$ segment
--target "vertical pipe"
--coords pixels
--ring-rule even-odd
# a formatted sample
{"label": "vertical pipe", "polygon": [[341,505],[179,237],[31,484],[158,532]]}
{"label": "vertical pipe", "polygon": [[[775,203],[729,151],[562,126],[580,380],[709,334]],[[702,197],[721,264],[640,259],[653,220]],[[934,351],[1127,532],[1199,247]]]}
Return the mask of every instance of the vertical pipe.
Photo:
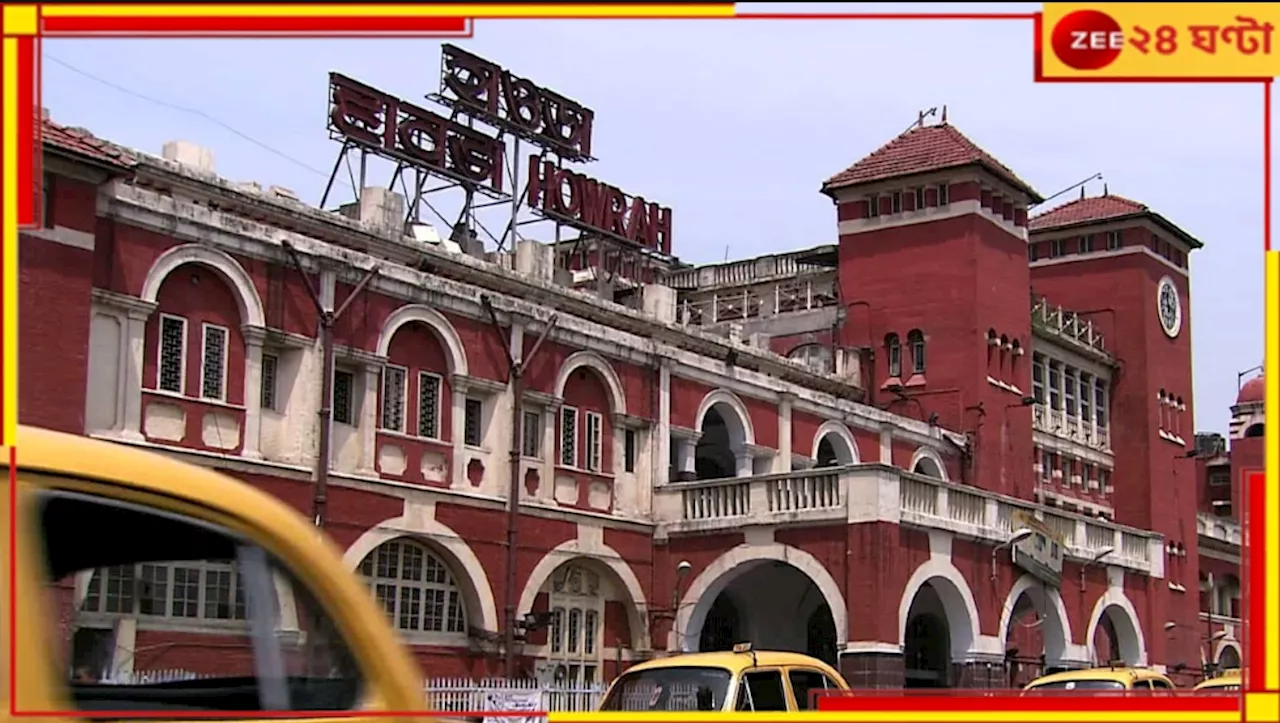
{"label": "vertical pipe", "polygon": [[322,371],[321,400],[319,412],[320,426],[316,471],[315,491],[313,503],[313,520],[317,527],[324,528],[327,503],[327,486],[331,457],[332,408],[334,364],[333,324],[334,318],[332,312],[322,311],[320,329],[323,356]]}

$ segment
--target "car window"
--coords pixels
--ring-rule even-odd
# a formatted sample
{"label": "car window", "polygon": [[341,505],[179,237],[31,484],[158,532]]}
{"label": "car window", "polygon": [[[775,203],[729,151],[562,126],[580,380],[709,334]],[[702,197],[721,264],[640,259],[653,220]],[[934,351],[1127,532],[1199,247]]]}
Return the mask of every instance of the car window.
{"label": "car window", "polygon": [[226,530],[198,521],[136,505],[75,493],[54,492],[42,497],[40,514],[51,605],[55,612],[54,649],[63,652],[56,662],[68,683],[72,699],[79,710],[154,711],[175,717],[209,711],[333,711],[354,709],[361,701],[362,679],[345,643],[313,596],[264,550]]}
{"label": "car window", "polygon": [[819,671],[808,669],[792,669],[787,673],[798,710],[809,710],[812,704],[812,691],[839,688],[829,678]]}
{"label": "car window", "polygon": [[1036,684],[1027,690],[1032,691],[1069,690],[1103,690],[1122,691],[1126,688],[1122,682],[1111,680],[1083,679],[1081,680],[1070,680]]}
{"label": "car window", "polygon": [[627,672],[614,684],[600,707],[600,711],[722,711],[731,678],[730,672],[722,668],[695,666],[681,666]]}
{"label": "car window", "polygon": [[780,670],[746,672],[742,677],[736,706],[738,711],[788,711],[788,705]]}
{"label": "car window", "polygon": [[1161,679],[1152,679],[1148,681],[1151,688],[1162,693],[1166,693],[1172,689],[1172,685]]}

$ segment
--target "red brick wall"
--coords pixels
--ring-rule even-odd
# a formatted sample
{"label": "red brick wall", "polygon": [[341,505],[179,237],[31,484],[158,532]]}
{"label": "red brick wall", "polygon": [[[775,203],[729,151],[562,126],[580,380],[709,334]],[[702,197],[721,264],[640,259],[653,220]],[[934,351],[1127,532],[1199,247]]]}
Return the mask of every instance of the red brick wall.
{"label": "red brick wall", "polygon": [[76,433],[84,433],[91,298],[92,252],[56,243],[23,236],[19,243],[19,265],[18,314],[20,321],[18,406],[21,423]]}

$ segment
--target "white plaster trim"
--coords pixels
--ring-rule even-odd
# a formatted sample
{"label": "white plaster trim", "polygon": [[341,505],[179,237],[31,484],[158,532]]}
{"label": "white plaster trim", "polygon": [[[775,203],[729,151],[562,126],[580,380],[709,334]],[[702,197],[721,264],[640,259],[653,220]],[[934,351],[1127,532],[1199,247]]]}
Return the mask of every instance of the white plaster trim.
{"label": "white plaster trim", "polygon": [[62,226],[55,226],[51,228],[20,230],[20,236],[54,243],[82,250],[93,251],[95,247],[95,235],[90,232],[86,232]]}
{"label": "white plaster trim", "polygon": [[1221,659],[1226,650],[1231,649],[1235,651],[1238,660],[1243,662],[1242,651],[1238,642],[1231,637],[1228,637],[1215,644],[1213,654],[1213,660],[1215,664],[1221,664]]}
{"label": "white plaster trim", "polygon": [[892,643],[868,641],[848,641],[840,651],[840,655],[851,654],[901,654],[903,650],[902,646],[898,644]]}
{"label": "white plaster trim", "polygon": [[[747,445],[755,444],[754,430],[749,410],[745,404],[735,393],[721,387],[710,392],[702,399],[695,418],[695,429],[701,432],[705,416],[715,404],[723,404],[729,407],[736,415],[739,421],[739,431],[743,434],[742,444]],[[731,425],[733,421],[726,419],[726,423]]]}
{"label": "white plaster trim", "polygon": [[998,634],[1001,652],[1007,648],[1009,630],[1014,610],[1020,597],[1026,593],[1035,610],[1052,628],[1042,628],[1046,660],[1049,665],[1057,665],[1067,659],[1073,638],[1069,618],[1059,591],[1048,588],[1039,580],[1030,574],[1024,574],[1013,585],[1004,602]]}
{"label": "white plaster trim", "polygon": [[830,434],[839,438],[845,446],[845,455],[841,455],[839,446],[834,446],[839,464],[844,465],[861,463],[856,440],[846,425],[836,420],[827,420],[820,425],[816,431],[812,443],[812,450],[811,459],[817,460],[820,443],[824,437]]}
{"label": "white plaster trim", "polygon": [[266,327],[262,302],[253,281],[241,265],[227,253],[204,245],[194,244],[184,244],[169,249],[156,258],[143,283],[140,298],[148,302],[157,303],[159,290],[169,274],[181,266],[190,263],[202,265],[217,271],[234,288],[242,318],[241,323],[256,327]]}
{"label": "white plaster trim", "polygon": [[939,557],[932,557],[917,568],[906,584],[899,608],[899,643],[905,647],[905,637],[911,606],[920,589],[927,583],[942,583],[933,585],[944,608],[951,639],[951,653],[953,661],[962,662],[971,655],[980,630],[980,625],[977,607],[973,594],[963,576],[950,560]]}
{"label": "white plaster trim", "polygon": [[836,640],[847,640],[848,630],[847,606],[838,584],[823,564],[812,555],[798,548],[779,543],[753,545],[741,544],[720,555],[692,580],[682,599],[677,611],[676,631],[681,631],[685,649],[696,648],[699,634],[705,618],[716,598],[733,580],[753,567],[748,563],[762,561],[781,561],[803,572],[818,588],[829,607],[833,618]]}
{"label": "white plaster trim", "polygon": [[531,611],[536,597],[547,580],[558,567],[573,560],[584,559],[605,566],[625,589],[632,603],[626,606],[635,649],[646,649],[650,648],[647,620],[647,601],[638,579],[628,563],[613,549],[602,542],[602,535],[583,534],[585,525],[579,525],[579,538],[559,544],[540,559],[528,577],[520,597],[516,612],[517,617]]}
{"label": "white plaster trim", "polygon": [[[1122,587],[1115,585],[1109,573],[1109,586],[1106,593],[1098,600],[1093,609],[1087,629],[1086,645],[1091,660],[1095,659],[1097,655],[1093,640],[1104,613],[1111,607],[1117,608],[1123,616],[1117,616],[1113,621],[1121,654],[1128,663],[1140,667],[1147,666],[1147,649],[1145,643],[1145,638],[1138,614],[1132,603],[1124,593]],[[1101,665],[1109,661],[1096,661]]]}
{"label": "white plaster trim", "polygon": [[467,376],[469,368],[465,348],[456,330],[446,317],[430,307],[420,304],[408,304],[397,309],[389,315],[383,324],[377,343],[377,357],[388,358],[389,347],[396,332],[405,325],[414,322],[420,322],[431,328],[444,345],[449,355],[450,374]]}
{"label": "white plaster trim", "polygon": [[405,500],[404,515],[383,521],[361,535],[344,553],[343,562],[348,569],[356,572],[363,559],[384,543],[401,538],[424,544],[434,553],[441,556],[464,593],[464,598],[471,597],[467,618],[468,624],[488,630],[498,630],[499,623],[494,597],[485,569],[466,541],[453,530],[436,520],[434,502],[415,503]]}
{"label": "white plaster trim", "polygon": [[[1084,254],[1073,253],[1061,256],[1039,259],[1029,264],[1032,269],[1069,263],[1096,260],[1103,258],[1110,258],[1133,254],[1139,254],[1143,253],[1163,265],[1172,272],[1181,276],[1189,278],[1189,270],[1181,268],[1156,253],[1146,246],[1127,246],[1119,249],[1098,251]],[[1045,240],[1041,238],[1035,238],[1033,243]],[[1083,235],[1079,232],[1075,232],[1076,236]]]}
{"label": "white plaster trim", "polygon": [[907,471],[911,473],[915,473],[916,465],[922,460],[927,459],[933,462],[937,466],[941,479],[945,482],[949,481],[947,468],[939,454],[934,450],[928,447],[920,447],[914,453]]}
{"label": "white plaster trim", "polygon": [[597,372],[605,383],[611,398],[611,413],[617,415],[626,415],[626,399],[620,379],[616,372],[606,359],[597,353],[589,351],[578,351],[567,357],[562,364],[555,383],[554,396],[563,400],[566,386],[573,371],[581,367],[587,367]]}

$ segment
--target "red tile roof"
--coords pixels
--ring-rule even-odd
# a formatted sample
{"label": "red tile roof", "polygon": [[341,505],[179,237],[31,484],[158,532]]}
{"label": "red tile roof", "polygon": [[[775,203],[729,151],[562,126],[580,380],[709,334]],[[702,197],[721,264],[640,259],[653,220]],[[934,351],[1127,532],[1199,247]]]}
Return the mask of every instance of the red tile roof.
{"label": "red tile roof", "polygon": [[1236,402],[1237,405],[1265,401],[1266,390],[1264,377],[1260,375],[1251,379],[1240,388]]}
{"label": "red tile roof", "polygon": [[978,165],[1030,195],[1036,200],[1040,198],[1031,186],[1017,177],[1012,171],[974,143],[952,125],[943,124],[915,127],[898,136],[858,162],[827,180],[823,188],[825,192],[879,180],[963,166]]}
{"label": "red tile roof", "polygon": [[136,165],[136,159],[125,149],[95,136],[84,129],[64,126],[46,118],[43,122],[42,133],[42,140],[44,144],[88,159],[108,166],[127,170]]}
{"label": "red tile roof", "polygon": [[1149,213],[1150,209],[1144,204],[1118,196],[1108,194],[1101,196],[1078,199],[1036,216],[1029,220],[1029,228],[1033,230],[1044,230],[1057,227],[1100,221]]}

